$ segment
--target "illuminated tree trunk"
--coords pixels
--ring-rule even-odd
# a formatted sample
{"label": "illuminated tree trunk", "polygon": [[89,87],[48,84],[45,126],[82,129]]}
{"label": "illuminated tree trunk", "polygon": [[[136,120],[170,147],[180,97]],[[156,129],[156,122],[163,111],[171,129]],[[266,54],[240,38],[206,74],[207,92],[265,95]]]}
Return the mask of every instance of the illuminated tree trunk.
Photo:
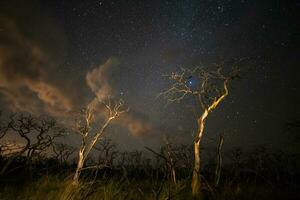
{"label": "illuminated tree trunk", "polygon": [[192,192],[193,196],[198,196],[199,194],[200,189],[201,185],[200,172],[200,140],[194,142],[194,166],[192,180]]}
{"label": "illuminated tree trunk", "polygon": [[213,101],[211,105],[207,108],[205,108],[203,113],[199,119],[198,117],[198,135],[195,139],[194,144],[194,167],[192,181],[192,193],[193,197],[200,196],[201,192],[201,181],[200,174],[201,166],[200,147],[201,141],[204,131],[205,123],[209,113],[217,107],[222,100],[228,95],[227,80],[225,80],[223,85],[224,87],[224,93]]}
{"label": "illuminated tree trunk", "polygon": [[176,176],[176,172],[174,167],[173,166],[171,170],[172,174],[172,178],[175,185],[177,183]]}
{"label": "illuminated tree trunk", "polygon": [[74,185],[78,184],[79,179],[84,163],[85,158],[84,157],[84,148],[81,148],[78,155],[79,155],[78,159],[77,166],[73,179],[73,184],[76,184]]}
{"label": "illuminated tree trunk", "polygon": [[[224,99],[228,94],[228,90],[227,86],[228,82],[232,80],[237,77],[240,71],[236,69],[226,76],[221,72],[224,66],[221,65],[217,70],[218,71],[206,72],[202,69],[198,67],[192,70],[182,68],[180,72],[174,72],[166,76],[174,82],[170,88],[159,94],[164,96],[170,103],[175,102],[179,102],[187,96],[190,95],[196,97],[199,102],[200,108],[203,112],[202,115],[197,118],[198,128],[198,133],[194,140],[194,164],[192,180],[191,184],[192,190],[192,195],[198,199],[201,195],[201,178],[200,174],[201,168],[201,158],[200,151],[201,141],[204,133],[205,123],[209,113],[215,109]],[[192,76],[198,77],[202,82],[197,89],[193,88],[189,84],[189,77],[194,77]],[[223,82],[223,87],[221,86],[221,82]]]}
{"label": "illuminated tree trunk", "polygon": [[94,146],[97,142],[102,136],[103,135],[105,130],[109,124],[116,116],[112,116],[114,117],[109,117],[99,131],[90,142],[91,143],[86,144],[86,140],[85,142],[86,137],[88,134],[88,132],[84,134],[83,133],[82,143],[81,147],[79,151],[79,155],[78,159],[77,166],[73,179],[73,184],[78,184],[78,181],[86,159]]}
{"label": "illuminated tree trunk", "polygon": [[192,180],[192,185],[191,183],[192,189],[192,195],[195,196],[199,196],[201,192],[200,190],[201,186],[201,179],[200,174],[201,166],[200,147],[201,141],[203,134],[205,125],[205,121],[208,115],[208,110],[206,109],[202,115],[198,120],[198,134],[194,142],[194,166]]}

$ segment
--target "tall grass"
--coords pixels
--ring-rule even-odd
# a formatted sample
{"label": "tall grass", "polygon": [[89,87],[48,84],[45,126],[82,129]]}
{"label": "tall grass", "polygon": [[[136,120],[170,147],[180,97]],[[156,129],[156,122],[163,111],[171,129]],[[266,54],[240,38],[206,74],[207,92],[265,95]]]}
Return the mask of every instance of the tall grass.
{"label": "tall grass", "polygon": [[84,199],[91,200],[115,200],[134,199],[138,200],[143,199],[147,200],[158,199],[167,199],[171,196],[171,199],[183,199],[184,190],[188,186],[187,182],[180,182],[176,185],[168,185],[167,183],[163,185],[162,190],[159,196],[155,196],[152,183],[148,181],[141,181],[131,180],[133,181],[112,179],[104,181],[91,183],[91,182],[82,181],[77,185],[72,184],[72,180],[68,179],[61,180],[61,178],[54,176],[45,176],[36,181],[27,183],[20,187],[17,187],[13,185],[3,187],[0,191],[0,199],[3,200],[80,200]]}
{"label": "tall grass", "polygon": [[[20,185],[22,186],[8,185],[0,188],[0,199],[3,200],[84,200],[143,200],[186,200],[191,199],[190,182],[186,180],[178,181],[177,185],[174,185],[166,181],[163,185],[162,189],[159,195],[155,195],[155,190],[154,183],[148,180],[120,180],[116,179],[102,180],[98,182],[81,181],[78,185],[73,185],[71,179],[64,179],[54,176],[43,176],[39,180],[30,182]],[[239,199],[243,200],[264,199],[285,199],[290,200],[299,198],[299,188],[295,187],[282,188],[282,190],[273,190],[275,189],[264,185],[254,184],[239,183],[234,185],[229,184],[225,184],[217,191],[213,194],[207,192],[204,196],[203,200],[209,199],[228,200]]]}

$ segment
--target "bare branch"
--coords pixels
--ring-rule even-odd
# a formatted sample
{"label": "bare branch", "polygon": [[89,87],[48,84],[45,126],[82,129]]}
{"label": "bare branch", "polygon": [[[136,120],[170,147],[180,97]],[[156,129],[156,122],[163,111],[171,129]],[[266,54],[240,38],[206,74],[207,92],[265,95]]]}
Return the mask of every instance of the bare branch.
{"label": "bare branch", "polygon": [[[80,174],[86,160],[91,151],[95,146],[96,143],[102,138],[104,134],[106,129],[112,121],[116,119],[121,114],[128,111],[129,109],[125,107],[125,104],[123,100],[114,101],[109,97],[103,101],[98,98],[98,103],[102,104],[108,113],[104,120],[104,123],[99,127],[94,129],[96,130],[92,133],[91,128],[95,118],[95,107],[88,107],[85,112],[83,116],[84,120],[80,120],[76,125],[77,131],[81,136],[81,144],[78,155],[79,156],[76,171],[73,179],[73,183],[77,185],[79,178]],[[92,105],[95,106],[97,105]]]}
{"label": "bare branch", "polygon": [[219,64],[221,65],[217,65],[217,69],[214,71],[206,71],[202,68],[198,67],[191,69],[181,68],[180,72],[173,72],[167,76],[172,82],[171,86],[166,90],[160,93],[158,97],[162,96],[164,98],[170,103],[177,102],[181,101],[188,96],[193,96],[198,102],[202,111],[202,113],[197,117],[198,129],[198,133],[194,140],[194,169],[193,174],[192,187],[193,195],[197,196],[200,190],[201,185],[200,178],[200,143],[203,136],[206,120],[210,112],[211,112],[218,107],[228,94],[228,86],[229,82],[237,77],[240,73],[240,69],[236,67],[228,74],[223,73],[224,63]]}

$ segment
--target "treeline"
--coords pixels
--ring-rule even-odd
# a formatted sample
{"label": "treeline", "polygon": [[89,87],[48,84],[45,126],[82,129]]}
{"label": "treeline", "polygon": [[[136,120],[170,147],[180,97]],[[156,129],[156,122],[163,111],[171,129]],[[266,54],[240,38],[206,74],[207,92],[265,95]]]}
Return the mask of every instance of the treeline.
{"label": "treeline", "polygon": [[[154,199],[160,199],[164,192],[171,199],[175,199],[181,195],[190,193],[190,182],[193,170],[194,158],[192,145],[179,144],[166,140],[158,150],[145,147],[143,151],[119,151],[117,145],[111,140],[104,137],[97,142],[81,170],[82,182],[92,182],[97,189],[97,182],[105,184],[112,180],[121,180],[129,183],[133,180],[141,184],[140,189],[144,195],[151,194]],[[2,186],[18,183],[19,184],[35,181],[45,176],[57,176],[63,178],[71,179],[77,167],[78,157],[78,147],[63,143],[61,139],[69,134],[70,130],[62,126],[55,120],[47,116],[36,117],[26,114],[13,114],[1,121],[0,171],[0,182]],[[258,147],[247,152],[241,148],[237,148],[224,152],[222,148],[223,139],[211,150],[203,149],[202,153],[208,156],[202,168],[201,178],[204,183],[203,190],[207,198],[215,198],[227,191],[226,188],[230,188],[230,194],[234,196],[245,194],[245,187],[258,187],[272,191],[281,188],[282,192],[287,188],[299,189],[300,171],[300,155],[272,151],[263,146]],[[23,139],[25,143],[9,142],[5,139],[9,134],[14,134]],[[284,195],[298,195],[294,193]]]}

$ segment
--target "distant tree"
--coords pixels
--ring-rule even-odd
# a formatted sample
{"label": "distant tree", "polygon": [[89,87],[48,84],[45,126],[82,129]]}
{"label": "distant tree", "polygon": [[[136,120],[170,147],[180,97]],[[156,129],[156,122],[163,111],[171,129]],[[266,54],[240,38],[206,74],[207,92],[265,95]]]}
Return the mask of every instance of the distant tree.
{"label": "distant tree", "polygon": [[197,110],[201,110],[200,114],[197,114],[198,133],[194,139],[194,166],[192,180],[192,192],[193,196],[199,196],[200,194],[201,183],[200,174],[201,165],[200,148],[201,141],[203,137],[206,120],[208,116],[214,109],[218,107],[228,94],[229,93],[228,86],[231,81],[238,76],[240,71],[237,67],[232,70],[226,75],[223,71],[223,65],[217,67],[217,71],[207,71],[202,68],[198,67],[192,69],[181,68],[180,72],[174,72],[169,75],[165,75],[172,81],[172,85],[166,90],[159,94],[159,96],[163,96],[169,103],[175,102],[180,103],[186,96],[191,96],[195,97],[199,107]]}
{"label": "distant tree", "polygon": [[58,138],[64,136],[66,132],[66,129],[58,125],[56,120],[48,116],[40,116],[35,120],[34,127],[35,136],[32,139],[32,143],[29,147],[27,151],[27,158],[30,159],[35,158],[33,157],[39,156],[43,153],[47,152],[46,151],[49,147],[54,145],[54,141]]}
{"label": "distant tree", "polygon": [[166,141],[164,146],[161,148],[161,152],[160,153],[155,151],[152,149],[148,147],[145,147],[145,149],[146,149],[163,160],[165,162],[166,170],[168,173],[169,180],[173,180],[171,181],[176,185],[177,182],[175,164],[176,166],[176,161],[174,153],[172,148],[171,147],[171,143],[170,145],[169,141]]}
{"label": "distant tree", "polygon": [[66,163],[71,155],[75,152],[76,149],[73,147],[67,144],[63,143],[54,143],[52,146],[53,153],[55,154],[55,158],[60,162],[60,164]]}
{"label": "distant tree", "polygon": [[112,167],[115,159],[116,159],[118,151],[116,149],[116,145],[110,139],[104,138],[104,139],[100,141],[98,145],[95,145],[94,149],[98,152],[98,163],[99,167],[100,165],[108,167]]}
{"label": "distant tree", "polygon": [[42,116],[36,117],[30,114],[20,113],[22,114],[14,114],[10,115],[9,119],[5,127],[6,132],[11,131],[17,134],[21,138],[22,138],[25,143],[19,151],[17,151],[10,157],[8,161],[1,170],[0,174],[3,174],[10,165],[13,160],[17,157],[26,153],[26,156],[29,162],[34,156],[38,156],[45,152],[53,143],[55,139],[62,136],[64,132],[64,129],[60,128],[55,120],[47,116]]}
{"label": "distant tree", "polygon": [[178,144],[180,145],[175,145],[172,147],[174,155],[174,156],[176,159],[176,163],[180,169],[181,167],[182,171],[183,169],[185,174],[190,174],[190,172],[193,166],[193,162],[191,159],[192,156],[193,158],[193,147],[192,145]]}
{"label": "distant tree", "polygon": [[[102,139],[106,129],[111,123],[114,120],[119,117],[119,115],[123,113],[128,111],[128,108],[125,108],[124,102],[123,100],[115,101],[115,102],[111,99],[108,98],[107,101],[100,101],[99,103],[104,106],[105,110],[107,111],[107,115],[104,120],[103,124],[99,127],[95,127],[96,123],[95,110],[95,106],[88,106],[81,114],[79,118],[76,123],[75,131],[81,136],[81,143],[78,154],[78,158],[77,167],[73,179],[73,184],[78,185],[79,178],[86,160],[88,157],[91,151],[99,140]],[[87,167],[90,168],[92,167]]]}
{"label": "distant tree", "polygon": [[1,175],[4,174],[15,158],[22,155],[30,148],[31,144],[31,139],[29,135],[34,131],[34,128],[35,120],[33,116],[28,114],[22,114],[24,113],[20,114],[14,114],[10,115],[9,120],[6,125],[6,130],[8,131],[12,131],[22,138],[25,143],[19,150],[9,157],[8,161],[5,163],[0,172]]}

